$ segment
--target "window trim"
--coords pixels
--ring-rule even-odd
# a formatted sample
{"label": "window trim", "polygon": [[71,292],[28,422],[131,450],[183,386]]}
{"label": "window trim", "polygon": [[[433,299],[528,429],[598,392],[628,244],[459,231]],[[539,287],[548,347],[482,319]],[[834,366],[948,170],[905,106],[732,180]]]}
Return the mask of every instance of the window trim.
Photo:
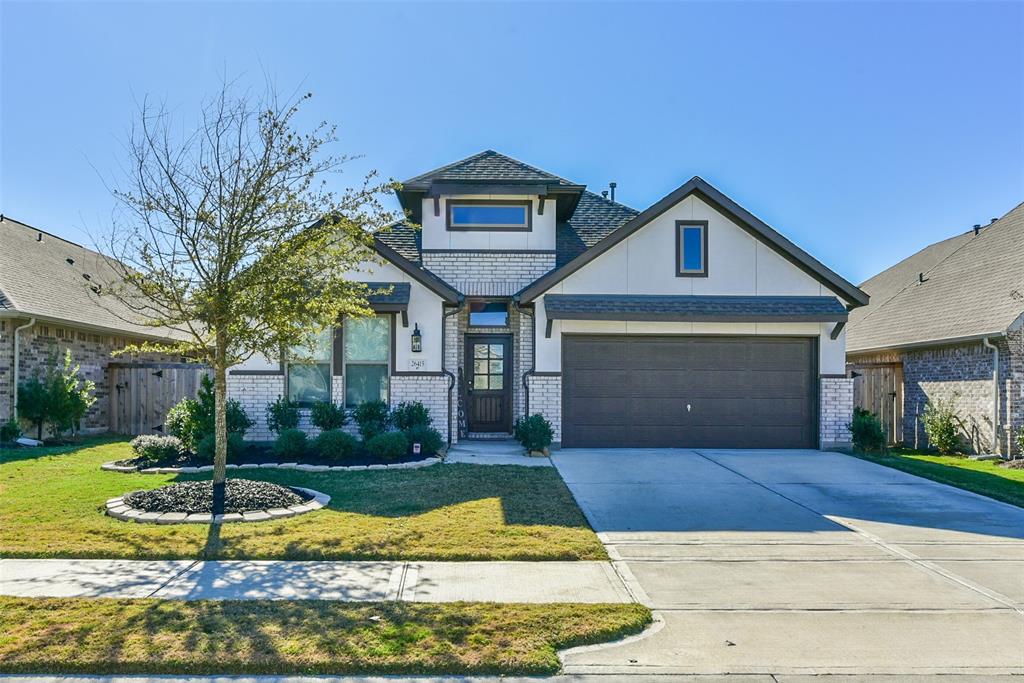
{"label": "window trim", "polygon": [[[334,398],[333,393],[333,382],[331,381],[333,377],[334,357],[334,333],[333,328],[327,328],[328,336],[328,353],[326,363],[328,370],[327,397],[327,402],[333,402]],[[323,365],[319,362],[309,363],[300,363],[289,358],[290,352],[285,348],[282,353],[283,362],[281,363],[285,381],[284,392],[284,397],[291,401],[290,383],[291,385],[291,365]],[[301,408],[310,408],[314,402],[300,401],[296,401]]]}
{"label": "window trim", "polygon": [[[446,230],[451,231],[487,231],[510,232],[532,232],[533,201],[528,199],[524,200],[496,200],[474,199],[446,199]],[[526,225],[502,224],[470,224],[454,225],[452,221],[452,209],[456,206],[525,206]]]}
{"label": "window trim", "polygon": [[[708,220],[676,220],[675,225],[675,255],[676,277],[708,277]],[[688,227],[696,227],[701,229],[702,249],[702,268],[698,270],[688,270],[683,267],[683,230]]]}
{"label": "window trim", "polygon": [[355,409],[355,405],[350,406],[347,401],[348,376],[347,369],[348,365],[365,365],[378,366],[384,364],[386,368],[386,376],[388,380],[386,402],[390,404],[391,395],[394,357],[396,352],[395,344],[396,324],[396,316],[392,313],[377,313],[373,317],[387,319],[389,326],[389,330],[387,346],[387,360],[383,362],[379,361],[347,361],[344,356],[344,350],[348,345],[348,325],[346,319],[341,322],[341,342],[342,356],[340,361],[343,381],[343,394],[341,398],[341,405],[347,410]]}
{"label": "window trim", "polygon": [[[500,329],[502,330],[509,329],[511,325],[511,302],[507,299],[481,298],[467,301],[467,327],[475,330],[484,329]],[[505,323],[501,325],[486,325],[474,324],[472,321],[472,303],[493,304],[503,304],[505,307]]]}

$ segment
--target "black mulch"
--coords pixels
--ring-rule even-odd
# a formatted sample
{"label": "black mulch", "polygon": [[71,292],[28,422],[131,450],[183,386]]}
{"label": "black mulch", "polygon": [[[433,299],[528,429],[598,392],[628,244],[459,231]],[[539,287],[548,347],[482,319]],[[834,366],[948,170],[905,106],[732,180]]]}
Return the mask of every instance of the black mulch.
{"label": "black mulch", "polygon": [[[157,512],[211,513],[213,509],[213,487],[210,481],[177,483],[151,490],[133,492],[124,496],[125,502],[133,508]],[[242,479],[227,479],[224,512],[236,513],[299,505],[310,500],[311,496],[288,487],[267,482]]]}
{"label": "black mulch", "polygon": [[[300,457],[283,457],[276,454],[269,443],[261,442],[248,442],[242,453],[233,453],[228,456],[228,464],[257,464],[287,462],[297,462],[301,464],[336,466],[365,466],[377,464],[391,464],[421,461],[436,455],[433,453],[407,454],[394,460],[386,460],[378,457],[361,448],[346,458],[322,458],[311,449]],[[119,465],[142,467],[175,467],[212,465],[211,461],[202,459],[190,454],[186,454],[182,457],[164,462],[143,461],[137,458],[133,458],[117,461]]]}

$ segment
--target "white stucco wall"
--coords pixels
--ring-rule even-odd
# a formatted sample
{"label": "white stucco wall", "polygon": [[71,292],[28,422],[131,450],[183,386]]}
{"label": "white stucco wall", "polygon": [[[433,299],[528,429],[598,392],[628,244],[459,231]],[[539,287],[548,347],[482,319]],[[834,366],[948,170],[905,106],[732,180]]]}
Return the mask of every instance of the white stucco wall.
{"label": "white stucco wall", "polygon": [[[768,296],[791,295],[828,296],[834,293],[696,196],[691,195],[614,247],[544,293],[558,294],[764,295]],[[561,372],[561,333],[626,334],[736,334],[818,336],[820,374],[842,374],[845,370],[845,333],[834,341],[829,338],[835,323],[689,323],[554,321],[550,339],[544,336],[547,321],[542,297],[536,298],[536,371],[541,372]],[[677,277],[675,258],[675,224],[677,220],[708,220],[708,277]]]}
{"label": "white stucco wall", "polygon": [[[442,197],[440,203],[440,215],[434,216],[434,198],[424,199],[422,205],[422,249],[446,249],[469,250],[485,249],[500,250],[555,250],[555,200],[546,198],[543,215],[538,214],[539,197],[529,195],[474,195],[470,196],[454,195],[450,197]],[[447,204],[448,199],[497,200],[530,200],[532,204],[532,230],[528,232],[478,231],[448,231],[446,226]]]}

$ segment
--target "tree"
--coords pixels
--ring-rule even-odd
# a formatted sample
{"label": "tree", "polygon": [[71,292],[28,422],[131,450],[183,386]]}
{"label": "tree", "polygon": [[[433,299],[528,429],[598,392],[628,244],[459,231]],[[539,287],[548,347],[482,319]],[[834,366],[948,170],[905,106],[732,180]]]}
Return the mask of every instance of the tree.
{"label": "tree", "polygon": [[343,316],[369,315],[365,285],[344,279],[343,273],[373,257],[373,234],[398,218],[384,209],[379,198],[396,186],[369,173],[359,187],[338,193],[328,189],[327,176],[339,172],[350,157],[331,155],[326,148],[337,141],[335,127],[322,123],[300,133],[295,116],[311,94],[281,100],[271,85],[257,98],[227,83],[203,106],[193,131],[180,135],[167,110],[144,101],[126,144],[128,161],[123,184],[112,191],[120,206],[106,249],[121,282],[100,292],[114,297],[149,326],[177,329],[178,341],[132,345],[125,352],[161,352],[185,355],[211,365],[214,377],[216,446],[213,477],[215,500],[223,501],[227,451],[226,369],[258,353],[275,358],[286,348],[311,358],[315,336]]}
{"label": "tree", "polygon": [[53,435],[58,436],[67,429],[76,430],[81,420],[96,401],[94,381],[81,378],[79,365],[74,365],[70,348],[65,353],[62,367],[58,365],[56,355],[51,355],[48,361],[45,374],[36,371],[30,379],[18,387],[18,394],[20,415],[36,427],[38,439],[42,439],[44,425],[48,424]]}

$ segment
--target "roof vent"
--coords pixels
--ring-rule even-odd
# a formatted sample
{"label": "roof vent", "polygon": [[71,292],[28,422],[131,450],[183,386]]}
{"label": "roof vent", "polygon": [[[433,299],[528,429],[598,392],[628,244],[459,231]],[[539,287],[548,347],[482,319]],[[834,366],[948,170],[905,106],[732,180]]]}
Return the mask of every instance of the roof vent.
{"label": "roof vent", "polygon": [[981,224],[975,224],[973,227],[973,231],[976,236],[979,234],[981,228]]}
{"label": "roof vent", "polygon": [[609,194],[608,190],[603,190],[602,192],[601,190],[601,194],[604,199],[607,199]]}
{"label": "roof vent", "polygon": [[924,277],[924,273],[923,272],[919,272],[919,284],[924,284],[927,280],[928,279]]}
{"label": "roof vent", "polygon": [[42,232],[38,232],[37,235],[37,242],[42,242],[43,240],[43,234]]}
{"label": "roof vent", "polygon": [[83,273],[82,276],[84,279],[88,281],[91,280],[91,275],[87,273]]}
{"label": "roof vent", "polygon": [[610,193],[610,197],[611,201],[615,201],[615,191],[617,186],[616,182],[613,181],[609,183]]}
{"label": "roof vent", "polygon": [[75,262],[73,258],[69,257],[67,259],[66,257],[66,262],[70,265],[74,265]]}
{"label": "roof vent", "polygon": [[[999,219],[997,218],[991,218],[990,220],[990,224],[994,223]],[[2,215],[0,215],[0,220],[2,220]]]}

